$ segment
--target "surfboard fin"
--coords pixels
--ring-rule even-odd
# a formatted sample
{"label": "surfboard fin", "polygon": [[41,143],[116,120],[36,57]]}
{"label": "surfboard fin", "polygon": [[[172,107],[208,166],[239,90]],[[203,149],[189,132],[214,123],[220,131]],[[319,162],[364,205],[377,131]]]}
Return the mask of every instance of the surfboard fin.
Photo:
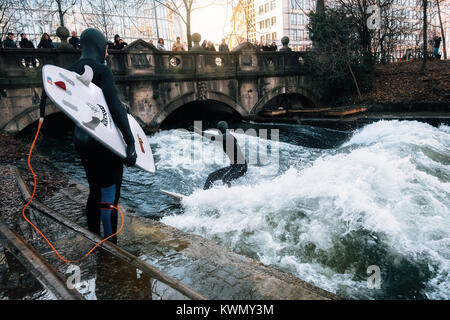
{"label": "surfboard fin", "polygon": [[91,82],[93,78],[93,72],[92,68],[88,65],[85,65],[84,68],[85,72],[81,75],[77,75],[77,79],[81,82],[86,86],[88,87]]}

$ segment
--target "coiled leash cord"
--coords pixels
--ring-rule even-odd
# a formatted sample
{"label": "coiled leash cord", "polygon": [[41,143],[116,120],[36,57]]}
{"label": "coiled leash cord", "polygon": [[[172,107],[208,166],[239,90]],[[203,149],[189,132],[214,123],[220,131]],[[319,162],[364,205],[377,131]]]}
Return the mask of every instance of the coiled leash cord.
{"label": "coiled leash cord", "polygon": [[111,208],[115,209],[120,212],[122,221],[119,230],[115,233],[109,236],[98,243],[81,258],[76,260],[68,260],[63,257],[54,246],[40,230],[37,226],[32,223],[26,216],[25,211],[32,201],[34,197],[36,192],[37,180],[35,173],[31,165],[31,155],[40,132],[44,119],[42,116],[39,120],[38,128],[36,134],[29,151],[28,158],[28,167],[33,175],[34,185],[32,193],[30,199],[22,210],[22,215],[27,222],[37,231],[52,249],[58,257],[60,259],[66,263],[76,263],[81,261],[87,258],[95,249],[106,241],[115,236],[119,234],[122,230],[124,226],[124,215],[122,211],[117,207],[110,205],[110,209]]}

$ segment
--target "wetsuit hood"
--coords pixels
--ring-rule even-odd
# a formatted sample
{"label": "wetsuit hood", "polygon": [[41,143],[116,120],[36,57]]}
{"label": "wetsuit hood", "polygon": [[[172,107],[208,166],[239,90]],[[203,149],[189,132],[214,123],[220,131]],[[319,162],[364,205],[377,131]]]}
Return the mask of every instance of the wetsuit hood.
{"label": "wetsuit hood", "polygon": [[107,44],[107,41],[105,37],[101,32],[93,28],[89,28],[82,32],[80,39],[82,51],[81,59],[91,59],[103,64],[105,59],[105,52]]}
{"label": "wetsuit hood", "polygon": [[222,134],[225,134],[227,129],[228,129],[228,125],[227,122],[224,121],[220,121],[217,125],[217,127]]}

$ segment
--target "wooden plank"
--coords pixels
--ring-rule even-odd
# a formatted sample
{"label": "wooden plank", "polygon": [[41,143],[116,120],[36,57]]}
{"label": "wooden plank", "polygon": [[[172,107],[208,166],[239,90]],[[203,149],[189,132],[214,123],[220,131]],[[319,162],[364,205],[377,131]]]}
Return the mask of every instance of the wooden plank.
{"label": "wooden plank", "polygon": [[327,111],[332,109],[330,108],[316,108],[314,109],[289,109],[288,112],[291,113],[315,113]]}
{"label": "wooden plank", "polygon": [[75,289],[69,289],[67,285],[67,279],[56,270],[30,245],[19,235],[15,232],[11,230],[4,224],[0,221],[0,232],[7,241],[6,246],[9,250],[22,264],[37,280],[59,300],[84,300],[83,296]]}
{"label": "wooden plank", "polygon": [[[108,241],[99,246],[104,249],[116,257],[130,264],[149,276],[162,282],[181,293],[187,297],[194,300],[208,300],[203,296],[166,273],[149,264],[144,262],[120,247]],[[82,227],[35,199],[33,199],[31,206],[63,225],[76,232],[95,244],[99,243],[102,239],[97,235]],[[16,179],[23,198],[27,202],[31,195],[16,166],[15,171]]]}
{"label": "wooden plank", "polygon": [[264,111],[260,114],[265,115],[272,116],[285,114],[288,112],[285,110],[277,110],[273,111],[269,110],[265,110],[267,111]]}
{"label": "wooden plank", "polygon": [[345,110],[325,112],[326,115],[337,116],[343,116],[364,112],[368,109],[364,107],[360,108],[350,109]]}

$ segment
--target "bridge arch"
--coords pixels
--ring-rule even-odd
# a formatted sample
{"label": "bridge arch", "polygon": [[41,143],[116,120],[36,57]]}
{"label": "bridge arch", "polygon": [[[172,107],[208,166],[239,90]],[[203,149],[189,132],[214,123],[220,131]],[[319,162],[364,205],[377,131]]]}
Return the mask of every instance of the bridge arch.
{"label": "bridge arch", "polygon": [[[10,133],[18,133],[39,120],[40,115],[40,111],[39,106],[34,105],[24,110],[15,116],[9,121],[0,129]],[[63,113],[51,104],[48,104],[46,108],[46,116],[52,115],[58,113]]]}
{"label": "bridge arch", "polygon": [[178,97],[170,102],[156,114],[153,118],[150,123],[150,128],[159,128],[166,118],[174,112],[181,107],[195,102],[210,101],[216,101],[221,103],[225,105],[239,114],[242,118],[246,118],[249,116],[249,112],[239,103],[229,96],[220,92],[214,91],[208,91],[207,96],[207,100],[199,100],[196,92],[190,92]]}
{"label": "bridge arch", "polygon": [[265,107],[268,102],[277,97],[282,95],[289,94],[297,94],[307,99],[310,103],[316,107],[320,105],[320,95],[308,88],[304,87],[297,86],[295,87],[279,86],[267,92],[255,105],[249,114],[256,115]]}

